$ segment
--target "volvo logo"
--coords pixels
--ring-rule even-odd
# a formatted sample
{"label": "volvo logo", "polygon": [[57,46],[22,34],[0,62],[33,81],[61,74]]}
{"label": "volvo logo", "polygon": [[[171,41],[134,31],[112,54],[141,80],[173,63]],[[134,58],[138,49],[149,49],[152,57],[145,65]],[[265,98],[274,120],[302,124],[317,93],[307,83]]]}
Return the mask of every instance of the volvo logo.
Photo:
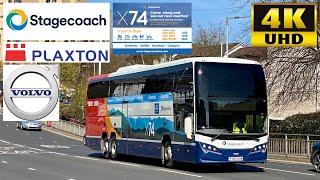
{"label": "volvo logo", "polygon": [[[23,120],[40,120],[50,114],[55,108],[58,102],[59,91],[58,82],[57,83],[58,77],[57,73],[53,70],[57,66],[49,66],[25,65],[18,68],[11,72],[6,79],[4,86],[4,100],[7,107],[10,112],[17,117]],[[23,105],[25,107],[30,107],[31,110],[37,101],[33,98],[43,98],[42,105],[43,101],[48,103],[36,111],[27,111],[19,106]],[[27,84],[24,76],[29,75],[37,76],[37,78],[31,78],[27,79]],[[21,103],[21,99],[24,99],[23,103]]]}

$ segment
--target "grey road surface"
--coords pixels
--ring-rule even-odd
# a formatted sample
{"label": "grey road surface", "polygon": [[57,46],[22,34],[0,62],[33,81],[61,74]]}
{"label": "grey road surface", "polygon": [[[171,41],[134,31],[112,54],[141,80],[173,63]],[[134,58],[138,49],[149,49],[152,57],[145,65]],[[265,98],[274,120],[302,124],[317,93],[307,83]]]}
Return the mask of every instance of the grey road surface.
{"label": "grey road surface", "polygon": [[282,180],[287,179],[291,180],[320,179],[320,174],[316,173],[311,165],[307,164],[299,164],[283,162],[269,162],[265,164],[238,165],[233,169],[229,169],[219,166],[198,166],[190,164],[178,164],[175,169],[169,169],[161,167],[159,160],[155,160],[135,157],[122,157],[122,159],[117,161],[108,160],[101,158],[99,152],[93,151],[83,146],[82,142],[59,135],[45,131],[40,132],[36,131],[24,131],[16,129],[14,122],[3,122],[1,115],[0,126],[0,180],[79,180],[162,180],[166,179],[179,180],[191,180],[195,179],[200,180],[210,179],[214,180],[237,179],[248,179],[267,180],[271,179]]}

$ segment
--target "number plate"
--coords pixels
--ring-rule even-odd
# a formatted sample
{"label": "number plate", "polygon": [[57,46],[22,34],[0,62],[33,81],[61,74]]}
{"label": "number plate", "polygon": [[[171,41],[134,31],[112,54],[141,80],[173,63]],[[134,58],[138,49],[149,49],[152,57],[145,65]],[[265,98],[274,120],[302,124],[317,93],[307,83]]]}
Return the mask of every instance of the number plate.
{"label": "number plate", "polygon": [[243,161],[243,157],[230,157],[229,156],[228,161]]}

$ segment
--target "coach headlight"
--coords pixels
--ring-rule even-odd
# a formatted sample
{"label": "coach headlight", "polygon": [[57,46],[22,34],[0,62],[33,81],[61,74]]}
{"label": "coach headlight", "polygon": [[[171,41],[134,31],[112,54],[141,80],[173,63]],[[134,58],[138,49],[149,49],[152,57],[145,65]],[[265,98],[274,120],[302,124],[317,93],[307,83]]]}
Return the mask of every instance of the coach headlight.
{"label": "coach headlight", "polygon": [[200,143],[200,146],[203,152],[206,153],[210,153],[208,152],[212,153],[222,155],[219,150],[219,149],[212,145],[207,144],[203,143]]}
{"label": "coach headlight", "polygon": [[264,154],[267,150],[267,144],[265,144],[267,143],[256,146],[252,149],[251,153],[263,152]]}

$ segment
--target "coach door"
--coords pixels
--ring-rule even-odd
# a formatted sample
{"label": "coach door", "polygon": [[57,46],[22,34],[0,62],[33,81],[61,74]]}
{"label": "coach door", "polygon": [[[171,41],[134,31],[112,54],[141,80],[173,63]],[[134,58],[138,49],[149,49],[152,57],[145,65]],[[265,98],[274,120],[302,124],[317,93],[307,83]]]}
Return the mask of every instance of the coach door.
{"label": "coach door", "polygon": [[[122,138],[124,138],[123,143],[124,147],[123,147],[126,154],[128,154],[128,138],[127,140],[130,131],[129,127],[130,128],[126,122],[129,122],[125,120],[126,121],[123,121],[121,130],[122,134]],[[122,106],[122,112],[124,116],[125,119],[128,119],[128,101],[123,101]]]}

